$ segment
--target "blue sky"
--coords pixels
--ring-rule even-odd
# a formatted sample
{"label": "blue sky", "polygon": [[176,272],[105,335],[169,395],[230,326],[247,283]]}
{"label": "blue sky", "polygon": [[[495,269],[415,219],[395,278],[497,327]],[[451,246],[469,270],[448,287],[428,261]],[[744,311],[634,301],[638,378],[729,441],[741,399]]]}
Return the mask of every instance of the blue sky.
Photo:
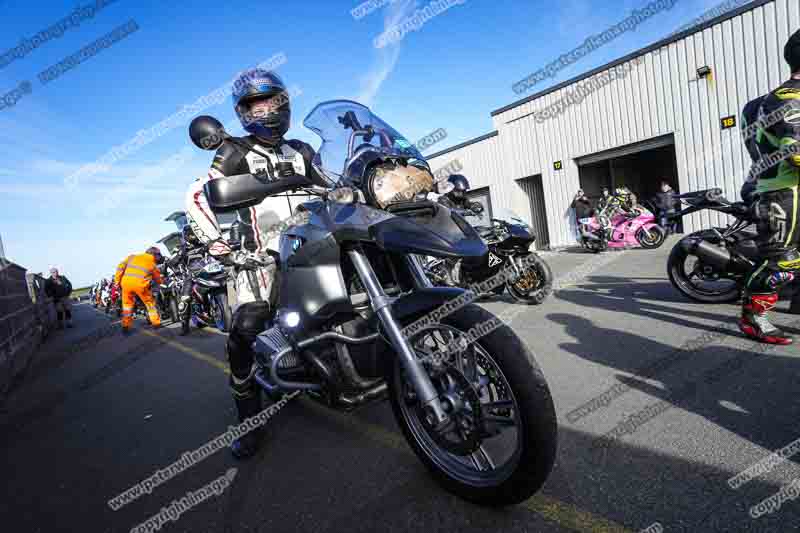
{"label": "blue sky", "polygon": [[[190,146],[185,123],[70,190],[63,185],[64,177],[168,117],[232,79],[236,73],[282,52],[288,61],[277,70],[287,83],[303,92],[293,100],[291,136],[319,145],[313,134],[302,127],[302,119],[317,102],[338,98],[361,100],[413,142],[438,128],[445,128],[449,137],[428,150],[428,154],[492,130],[490,111],[519,99],[510,86],[644,5],[648,1],[542,0],[466,0],[428,21],[398,43],[379,50],[372,42],[388,25],[429,4],[427,0],[401,0],[355,21],[350,12],[359,0],[207,2],[203,0],[165,2],[118,0],[88,19],[0,70],[0,97],[27,79],[33,88],[12,107],[0,111],[0,232],[8,258],[38,273],[56,264],[78,287],[112,275],[118,261],[131,252],[141,251],[175,228],[163,218],[181,208],[187,184],[206,172],[213,155]],[[523,96],[584,72],[658,40],[720,2],[716,0],[678,0],[674,7],[571,65]],[[4,0],[0,2],[0,54],[93,1],[71,2]],[[44,86],[37,74],[133,18],[141,29]],[[235,118],[229,100],[205,110],[228,124]],[[192,150],[181,167],[164,169],[163,162],[188,147]],[[102,203],[112,196],[113,206]]]}

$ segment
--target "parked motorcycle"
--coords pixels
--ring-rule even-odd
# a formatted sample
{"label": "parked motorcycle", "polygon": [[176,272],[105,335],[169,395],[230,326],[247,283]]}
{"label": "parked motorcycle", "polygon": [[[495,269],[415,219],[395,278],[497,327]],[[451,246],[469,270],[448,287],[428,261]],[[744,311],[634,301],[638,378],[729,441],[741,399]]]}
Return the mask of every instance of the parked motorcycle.
{"label": "parked motorcycle", "polygon": [[[494,294],[502,294],[507,290],[512,297],[519,302],[529,304],[541,304],[546,298],[552,286],[553,277],[549,265],[540,257],[530,249],[536,238],[531,229],[525,221],[508,209],[497,210],[495,218],[489,218],[482,210],[478,212],[465,212],[464,217],[478,232],[489,248],[488,263],[486,268],[469,273],[461,272],[461,259],[439,258],[427,258],[424,263],[425,271],[434,285],[467,288],[496,275],[503,269],[512,268],[520,276],[492,289]],[[524,271],[519,265],[530,265]]]}
{"label": "parked motorcycle", "polygon": [[735,220],[726,227],[719,227],[698,231],[684,237],[673,248],[669,257],[667,267],[669,278],[674,287],[690,299],[706,303],[721,303],[739,301],[748,274],[754,266],[762,261],[756,241],[757,231],[755,227],[757,216],[752,206],[741,202],[731,202],[724,198],[721,189],[716,188],[683,194],[677,196],[687,207],[679,212],[675,217],[681,217],[701,210],[708,209],[732,216]]}
{"label": "parked motorcycle", "polygon": [[[180,319],[183,336],[189,333],[191,324],[200,329],[207,327],[215,327],[221,332],[227,333],[230,329],[232,322],[232,315],[228,299],[227,284],[229,273],[225,266],[207,253],[200,259],[195,260],[186,267],[182,283],[191,283],[191,299],[184,314]],[[177,284],[175,288],[176,294],[180,294],[182,289]]]}
{"label": "parked motorcycle", "polygon": [[[317,171],[331,182],[327,188],[313,185],[308,178],[290,172],[281,178],[248,174],[212,180],[205,185],[206,196],[215,212],[244,208],[261,202],[265,197],[297,190],[318,198],[296,207],[294,221],[281,235],[277,311],[255,343],[257,364],[255,380],[274,400],[293,391],[305,391],[313,399],[333,409],[346,411],[388,396],[397,422],[412,449],[445,489],[475,503],[498,506],[519,503],[533,495],[547,479],[556,455],[557,425],[553,402],[545,379],[532,353],[516,334],[504,324],[470,343],[465,336],[496,318],[490,312],[468,303],[435,321],[428,316],[443,305],[467,294],[460,288],[432,287],[415,255],[463,259],[462,268],[482,264],[489,250],[475,230],[459,215],[425,198],[434,185],[429,165],[413,145],[364,106],[344,99],[317,104],[303,123],[324,140],[313,162]],[[198,147],[215,150],[223,143],[240,143],[226,134],[218,120],[200,116],[191,124],[192,139]]]}
{"label": "parked motorcycle", "polygon": [[109,297],[107,303],[105,307],[105,314],[115,314],[119,318],[122,312],[121,297],[120,291],[116,285],[112,285],[110,289]]}
{"label": "parked motorcycle", "polygon": [[162,276],[163,282],[158,286],[158,290],[156,294],[156,303],[159,313],[163,317],[168,316],[173,323],[177,323],[182,320],[178,311],[178,301],[180,297],[180,290],[177,276],[171,274],[167,276]]}
{"label": "parked motorcycle", "polygon": [[656,219],[652,212],[642,207],[634,207],[634,213],[628,213],[618,208],[615,203],[610,202],[601,209],[597,216],[578,220],[579,228],[578,240],[583,247],[595,253],[607,250],[608,248],[617,249],[640,247],[647,249],[655,249],[660,247],[666,239],[666,231],[656,223]]}
{"label": "parked motorcycle", "polygon": [[110,285],[106,285],[108,286],[103,287],[100,293],[98,308],[105,310],[108,306],[110,301],[111,289]]}

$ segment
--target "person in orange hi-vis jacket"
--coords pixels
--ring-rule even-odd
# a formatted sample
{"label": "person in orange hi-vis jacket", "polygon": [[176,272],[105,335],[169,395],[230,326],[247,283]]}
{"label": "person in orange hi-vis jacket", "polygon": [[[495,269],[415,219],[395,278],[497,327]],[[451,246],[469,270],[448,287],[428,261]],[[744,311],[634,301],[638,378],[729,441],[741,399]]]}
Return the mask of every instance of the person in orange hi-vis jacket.
{"label": "person in orange hi-vis jacket", "polygon": [[135,297],[139,297],[145,305],[152,327],[160,327],[160,319],[150,287],[152,280],[160,284],[162,280],[158,265],[164,260],[158,247],[152,247],[142,254],[132,254],[120,263],[116,272],[114,282],[122,288],[122,318],[121,322],[124,333],[128,333],[132,325],[135,306]]}

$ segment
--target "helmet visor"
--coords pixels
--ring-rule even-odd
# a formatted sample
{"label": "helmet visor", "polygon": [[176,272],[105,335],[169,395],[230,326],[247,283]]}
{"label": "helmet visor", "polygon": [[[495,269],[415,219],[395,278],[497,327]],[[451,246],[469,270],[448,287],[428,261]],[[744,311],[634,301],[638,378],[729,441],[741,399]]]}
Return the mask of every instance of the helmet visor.
{"label": "helmet visor", "polygon": [[288,110],[289,106],[289,100],[288,95],[284,92],[280,92],[272,95],[260,95],[244,99],[241,104],[243,122],[247,124],[257,122],[269,127],[276,127],[280,125],[282,120],[282,114]]}

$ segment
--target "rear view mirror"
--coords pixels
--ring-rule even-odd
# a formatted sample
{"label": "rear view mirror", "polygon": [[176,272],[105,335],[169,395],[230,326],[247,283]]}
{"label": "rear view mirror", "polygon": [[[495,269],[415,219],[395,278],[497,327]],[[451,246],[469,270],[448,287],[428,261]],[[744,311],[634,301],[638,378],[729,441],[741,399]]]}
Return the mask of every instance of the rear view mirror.
{"label": "rear view mirror", "polygon": [[223,126],[218,120],[210,116],[203,115],[195,118],[191,123],[189,127],[190,138],[195,145],[201,149],[213,151],[217,150],[228,137],[228,135]]}

